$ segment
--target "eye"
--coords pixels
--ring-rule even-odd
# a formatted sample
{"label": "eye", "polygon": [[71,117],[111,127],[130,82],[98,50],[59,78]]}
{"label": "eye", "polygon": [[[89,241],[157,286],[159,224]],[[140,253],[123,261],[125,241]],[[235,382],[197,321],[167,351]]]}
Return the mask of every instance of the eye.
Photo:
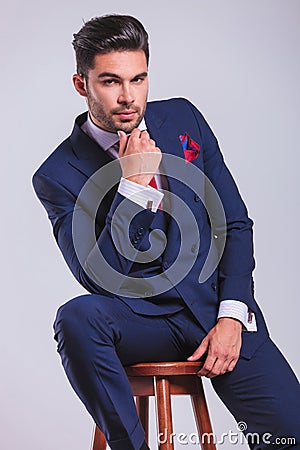
{"label": "eye", "polygon": [[117,83],[117,80],[111,79],[107,79],[103,81],[103,84],[107,86],[111,86]]}
{"label": "eye", "polygon": [[146,78],[142,77],[137,77],[132,80],[133,82],[133,83],[137,84],[141,84],[144,80]]}

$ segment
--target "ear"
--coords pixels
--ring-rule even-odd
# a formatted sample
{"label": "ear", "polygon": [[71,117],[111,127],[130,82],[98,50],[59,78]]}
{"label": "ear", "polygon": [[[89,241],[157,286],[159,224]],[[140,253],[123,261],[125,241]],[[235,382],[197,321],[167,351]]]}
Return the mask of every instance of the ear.
{"label": "ear", "polygon": [[73,83],[76,90],[81,96],[87,97],[86,87],[86,83],[84,77],[78,74],[74,74],[72,80],[73,78]]}

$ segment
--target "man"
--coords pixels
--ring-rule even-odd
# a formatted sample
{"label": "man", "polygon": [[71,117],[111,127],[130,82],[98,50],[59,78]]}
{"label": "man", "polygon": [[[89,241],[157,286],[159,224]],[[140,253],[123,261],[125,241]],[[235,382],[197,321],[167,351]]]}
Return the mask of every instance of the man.
{"label": "man", "polygon": [[75,90],[87,100],[88,111],[77,118],[71,135],[51,154],[34,175],[33,182],[37,195],[47,210],[57,242],[73,274],[89,293],[69,301],[59,309],[54,327],[63,366],[71,384],[113,449],[148,449],[123,366],[144,361],[203,360],[204,364],[198,375],[210,377],[217,393],[236,419],[247,423],[247,433],[259,433],[260,444],[249,444],[256,449],[268,449],[269,442],[263,439],[266,432],[271,436],[272,448],[289,448],[286,438],[294,437],[298,442],[291,447],[300,449],[299,383],[283,357],[270,339],[260,310],[254,299],[252,273],[254,267],[252,233],[252,223],[234,182],[224,162],[215,137],[200,112],[184,98],[147,103],[148,87],[148,36],[141,23],[131,16],[114,15],[95,18],[86,23],[74,37],[73,45],[76,53],[77,71],[73,78]]}

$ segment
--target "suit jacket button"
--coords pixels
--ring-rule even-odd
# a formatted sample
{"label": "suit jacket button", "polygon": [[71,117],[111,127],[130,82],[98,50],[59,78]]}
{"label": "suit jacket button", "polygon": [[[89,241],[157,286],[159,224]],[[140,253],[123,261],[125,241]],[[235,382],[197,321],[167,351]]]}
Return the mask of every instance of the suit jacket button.
{"label": "suit jacket button", "polygon": [[198,252],[197,251],[197,246],[198,248],[197,244],[193,244],[191,248],[191,252],[194,253]]}
{"label": "suit jacket button", "polygon": [[143,233],[144,229],[143,227],[139,227],[137,230],[137,233],[140,237]]}
{"label": "suit jacket button", "polygon": [[215,283],[211,283],[211,286],[214,291],[216,291],[217,287]]}

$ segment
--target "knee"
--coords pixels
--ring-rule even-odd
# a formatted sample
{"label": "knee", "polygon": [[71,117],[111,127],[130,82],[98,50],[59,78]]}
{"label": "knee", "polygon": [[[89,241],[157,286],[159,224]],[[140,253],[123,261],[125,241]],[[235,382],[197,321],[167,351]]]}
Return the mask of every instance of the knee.
{"label": "knee", "polygon": [[79,345],[95,332],[95,327],[99,331],[106,323],[102,308],[101,296],[90,294],[82,295],[67,302],[58,309],[55,321],[53,326],[55,334],[54,338],[59,344],[59,349],[64,343],[64,345],[69,342]]}
{"label": "knee", "polygon": [[74,298],[61,306],[58,310],[56,316],[54,324],[55,332],[58,326],[70,327],[72,328],[78,324],[83,318],[87,313],[91,306],[90,298],[93,295],[83,295]]}

